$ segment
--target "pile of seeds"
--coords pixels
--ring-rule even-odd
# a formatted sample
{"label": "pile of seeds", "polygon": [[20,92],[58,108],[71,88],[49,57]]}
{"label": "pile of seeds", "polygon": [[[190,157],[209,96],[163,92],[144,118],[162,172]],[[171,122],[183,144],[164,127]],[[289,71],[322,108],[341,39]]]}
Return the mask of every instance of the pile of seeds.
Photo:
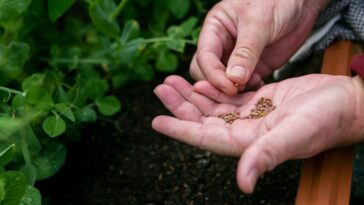
{"label": "pile of seeds", "polygon": [[226,122],[230,124],[232,124],[235,120],[240,119],[240,116],[239,112],[231,112],[226,114],[220,115],[217,117],[224,119],[225,121]]}
{"label": "pile of seeds", "polygon": [[263,117],[264,117],[267,115],[277,107],[275,106],[273,106],[272,100],[268,98],[264,97],[263,97],[259,99],[255,105],[255,108],[251,110],[250,114],[247,117],[241,118],[239,112],[231,112],[226,114],[218,115],[218,117],[224,119],[226,123],[232,124],[235,120],[240,119],[257,119]]}
{"label": "pile of seeds", "polygon": [[275,106],[273,106],[272,100],[268,98],[264,97],[263,97],[258,100],[259,101],[255,104],[255,108],[251,110],[251,111],[248,117],[250,119],[257,119],[263,117],[264,117],[267,115],[277,107]]}

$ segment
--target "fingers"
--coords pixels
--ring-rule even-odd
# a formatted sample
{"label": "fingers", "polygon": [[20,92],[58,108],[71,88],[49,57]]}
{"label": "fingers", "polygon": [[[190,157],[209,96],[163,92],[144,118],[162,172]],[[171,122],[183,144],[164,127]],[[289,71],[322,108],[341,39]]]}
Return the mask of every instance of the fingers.
{"label": "fingers", "polygon": [[200,148],[214,152],[219,154],[231,156],[239,156],[242,152],[242,146],[238,146],[237,142],[231,138],[229,128],[218,118],[210,117],[211,122],[207,124],[203,124],[189,121],[180,120],[172,117],[166,116],[159,116],[153,119],[152,125],[153,129],[163,134],[171,137],[175,139]]}
{"label": "fingers", "polygon": [[[216,111],[217,104],[209,98],[200,94],[196,92],[195,91],[193,86],[189,84],[186,80],[179,76],[173,75],[174,76],[170,76],[165,79],[164,83],[172,87],[185,99],[186,103],[188,102],[194,106],[201,111],[203,115],[214,115],[215,109]],[[232,110],[236,107],[230,106]]]}
{"label": "fingers", "polygon": [[175,116],[180,119],[194,121],[198,121],[202,118],[203,114],[197,107],[184,99],[177,90],[170,86],[165,84],[161,84],[154,89],[154,92],[157,96],[171,113]]}
{"label": "fingers", "polygon": [[236,31],[234,24],[229,16],[217,5],[208,15],[204,23],[199,38],[197,51],[195,60],[191,62],[190,72],[194,79],[205,79],[212,83],[216,87],[226,93],[232,95],[236,93],[237,89],[231,81],[226,76],[225,72],[226,66],[225,61],[230,55],[232,48],[234,47]]}
{"label": "fingers", "polygon": [[266,46],[268,42],[269,36],[269,29],[263,29],[261,23],[255,20],[250,22],[245,19],[240,19],[238,27],[238,32],[236,44],[233,50],[229,60],[227,66],[226,74],[229,79],[239,84],[243,85],[247,83],[251,77],[258,62],[261,54]]}
{"label": "fingers", "polygon": [[196,54],[194,54],[194,55],[191,62],[189,72],[193,80],[194,79],[196,81],[203,80],[207,79],[206,78],[199,67],[197,63]]}
{"label": "fingers", "polygon": [[247,103],[254,96],[254,92],[247,92],[243,94],[231,96],[226,94],[222,92],[206,81],[200,81],[194,84],[194,86],[195,90],[200,93],[212,99],[217,102],[222,103],[231,104],[236,106],[240,106]]}
{"label": "fingers", "polygon": [[237,89],[233,82],[226,77],[225,71],[225,67],[222,63],[219,57],[214,53],[210,51],[198,51],[196,55],[197,62],[202,73],[205,78],[216,87],[221,90],[225,93],[231,95],[232,95],[236,94],[238,90]]}

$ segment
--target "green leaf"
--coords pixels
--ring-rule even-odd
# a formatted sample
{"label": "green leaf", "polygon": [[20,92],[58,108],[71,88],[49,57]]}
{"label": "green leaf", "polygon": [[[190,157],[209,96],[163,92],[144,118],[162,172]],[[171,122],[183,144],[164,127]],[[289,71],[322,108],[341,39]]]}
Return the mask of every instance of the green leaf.
{"label": "green leaf", "polygon": [[129,63],[139,55],[144,48],[145,46],[145,41],[143,38],[139,38],[128,42],[129,43],[124,44],[121,48],[116,50],[117,57],[121,62],[122,63],[127,64]]}
{"label": "green leaf", "polygon": [[77,119],[78,119],[82,122],[95,122],[97,119],[97,115],[94,109],[93,109],[89,107],[84,107],[84,108],[77,110],[76,113]]}
{"label": "green leaf", "polygon": [[8,145],[5,143],[0,143],[0,167],[4,166],[10,162],[13,158],[15,154],[16,150],[16,148],[15,144],[12,144]]}
{"label": "green leaf", "polygon": [[0,178],[0,203],[2,204],[1,202],[5,199],[6,193],[5,187],[6,183],[6,179],[4,178]]}
{"label": "green leaf", "polygon": [[154,75],[153,67],[151,65],[142,63],[138,63],[140,64],[136,64],[134,68],[133,66],[134,75],[138,76],[137,77],[136,79],[140,79],[146,81],[151,81]]}
{"label": "green leaf", "polygon": [[75,117],[70,107],[63,103],[60,103],[55,105],[56,108],[60,113],[61,114],[69,119],[70,121],[75,122]]}
{"label": "green leaf", "polygon": [[174,50],[178,52],[182,52],[180,53],[184,52],[185,47],[186,43],[183,39],[176,39],[173,41],[171,41],[167,43],[167,47],[170,49]]}
{"label": "green leaf", "polygon": [[67,149],[64,145],[60,143],[52,142],[46,146],[38,156],[34,157],[33,162],[34,166],[37,168],[37,180],[42,180],[47,178],[55,174],[63,165],[65,161],[67,153]]}
{"label": "green leaf", "polygon": [[179,19],[181,19],[186,15],[190,8],[190,0],[175,0],[173,1],[169,0],[165,0],[167,7],[173,15]]}
{"label": "green leaf", "polygon": [[23,81],[22,86],[23,91],[27,91],[30,87],[35,86],[41,86],[43,83],[45,76],[45,74],[34,74],[30,76]]}
{"label": "green leaf", "polygon": [[195,28],[192,32],[192,40],[197,44],[198,39],[201,31],[201,28],[199,27],[197,28]]}
{"label": "green leaf", "polygon": [[30,4],[32,0],[0,0],[0,21],[2,22],[6,22],[16,18],[17,17],[25,11]]}
{"label": "green leaf", "polygon": [[29,185],[32,185],[33,186],[35,182],[37,175],[37,171],[36,167],[32,164],[28,164],[24,165],[20,170],[20,172],[21,170],[26,177],[28,186]]}
{"label": "green leaf", "polygon": [[127,21],[123,29],[122,34],[120,39],[122,43],[125,43],[130,39],[139,34],[140,28],[138,22],[134,20],[131,20]]}
{"label": "green leaf", "polygon": [[25,191],[25,192],[22,198],[21,199],[19,204],[22,205],[41,205],[42,200],[41,199],[41,195],[38,189],[35,188],[31,186],[27,185]]}
{"label": "green leaf", "polygon": [[127,85],[127,83],[131,81],[130,77],[129,76],[124,74],[125,73],[120,73],[122,74],[113,75],[111,81],[112,79],[112,83],[113,87],[118,88],[122,87],[126,85]]}
{"label": "green leaf", "polygon": [[188,19],[178,26],[172,26],[168,28],[167,32],[168,36],[175,38],[184,38],[189,36],[192,34],[193,30],[196,25],[198,21],[197,18],[193,17],[188,18]]}
{"label": "green leaf", "polygon": [[44,86],[31,86],[33,87],[29,87],[27,93],[26,91],[25,101],[30,104],[42,109],[50,109],[53,104],[53,100],[51,96]]}
{"label": "green leaf", "polygon": [[32,157],[36,155],[40,152],[41,148],[41,145],[38,139],[29,123],[27,123],[22,130],[25,134],[21,137],[25,138],[25,141],[28,147],[29,151]]}
{"label": "green leaf", "polygon": [[48,0],[48,15],[51,21],[55,22],[58,18],[62,16],[68,9],[70,9],[75,2],[75,0]]}
{"label": "green leaf", "polygon": [[25,96],[18,94],[17,94],[13,97],[12,102],[12,107],[16,109],[20,109],[24,107],[23,106],[25,103]]}
{"label": "green leaf", "polygon": [[177,56],[172,53],[168,52],[161,52],[159,54],[155,65],[157,70],[163,72],[170,73],[176,71],[176,70],[178,66],[178,60]]}
{"label": "green leaf", "polygon": [[[15,42],[11,42],[10,45],[6,46],[2,44],[0,44],[0,85],[4,85],[17,76],[21,71],[28,57],[29,52],[29,48],[28,44]],[[1,9],[0,11],[0,16],[1,14]],[[0,0],[0,4],[1,4],[1,0]]]}
{"label": "green leaf", "polygon": [[117,38],[120,32],[120,28],[118,22],[113,19],[112,18],[112,14],[114,10],[115,12],[116,6],[113,0],[95,0],[90,4],[89,9],[89,13],[92,21],[96,28],[101,32],[111,37]]}
{"label": "green leaf", "polygon": [[58,116],[50,116],[44,121],[42,127],[43,125],[43,130],[51,137],[56,137],[60,135],[65,132],[66,128],[66,124],[62,118]]}
{"label": "green leaf", "polygon": [[22,121],[16,118],[5,117],[1,117],[0,120],[0,140],[7,140],[8,137],[13,135],[16,132],[22,127],[23,123]]}
{"label": "green leaf", "polygon": [[101,114],[105,115],[106,116],[110,116],[114,114],[120,110],[121,108],[121,106],[119,100],[114,96],[107,96],[107,97],[97,100],[96,103],[97,107]]}
{"label": "green leaf", "polygon": [[12,205],[18,205],[25,192],[26,186],[26,179],[23,173],[18,171],[7,171],[7,172],[0,174],[0,180],[4,182],[5,182],[5,197],[1,202],[1,204]]}
{"label": "green leaf", "polygon": [[88,78],[90,79],[84,78],[84,83],[80,89],[80,93],[79,93],[82,97],[86,97],[92,100],[95,100],[102,97],[106,92],[108,89],[108,85],[106,81],[98,78]]}

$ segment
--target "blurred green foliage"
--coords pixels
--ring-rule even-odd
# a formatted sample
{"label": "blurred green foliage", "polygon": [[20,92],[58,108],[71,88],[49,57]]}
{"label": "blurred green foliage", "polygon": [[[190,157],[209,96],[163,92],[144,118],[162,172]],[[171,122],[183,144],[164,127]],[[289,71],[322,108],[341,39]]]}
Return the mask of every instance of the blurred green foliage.
{"label": "blurred green foliage", "polygon": [[21,204],[41,205],[41,195],[34,185],[35,181],[45,179],[55,174],[65,162],[67,151],[64,143],[77,137],[78,128],[84,123],[97,121],[102,116],[109,117],[118,113],[122,106],[118,98],[112,94],[112,90],[134,82],[151,80],[156,72],[174,72],[178,67],[179,61],[187,45],[195,45],[200,31],[201,19],[213,2],[197,0],[80,0],[0,0],[0,204],[12,205]]}

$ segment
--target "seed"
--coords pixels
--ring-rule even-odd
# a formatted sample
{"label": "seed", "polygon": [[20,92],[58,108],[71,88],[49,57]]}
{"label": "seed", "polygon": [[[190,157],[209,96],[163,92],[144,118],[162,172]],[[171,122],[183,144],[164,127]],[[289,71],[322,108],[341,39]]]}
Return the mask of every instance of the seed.
{"label": "seed", "polygon": [[223,115],[218,115],[218,117],[224,119],[225,121],[226,122],[230,124],[232,124],[235,120],[240,119],[240,115],[239,112],[229,112],[231,113],[221,114]]}
{"label": "seed", "polygon": [[268,98],[264,97],[261,97],[257,102],[255,105],[255,108],[251,110],[250,114],[247,117],[243,118],[240,117],[240,113],[238,112],[232,112],[220,115],[218,115],[218,117],[224,119],[226,123],[232,124],[235,120],[240,119],[257,119],[266,116],[276,108],[276,106],[273,106],[272,100]]}
{"label": "seed", "polygon": [[268,98],[264,97],[263,97],[259,99],[255,105],[255,108],[251,110],[251,112],[247,118],[252,119],[257,119],[263,117],[264,117],[267,115],[277,107],[275,106],[273,106],[272,100]]}

